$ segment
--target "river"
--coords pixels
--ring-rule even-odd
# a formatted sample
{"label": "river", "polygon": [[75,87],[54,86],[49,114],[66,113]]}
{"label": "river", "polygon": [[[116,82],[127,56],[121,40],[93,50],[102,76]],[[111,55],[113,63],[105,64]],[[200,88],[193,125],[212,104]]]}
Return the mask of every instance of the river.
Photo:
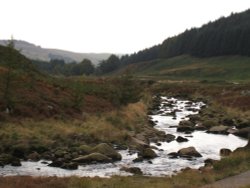
{"label": "river", "polygon": [[[167,134],[171,134],[188,138],[189,141],[180,143],[173,141],[169,143],[165,142],[161,142],[159,146],[152,142],[151,145],[158,148],[155,151],[159,157],[156,158],[149,161],[134,163],[133,159],[137,158],[137,154],[129,154],[128,150],[119,151],[122,156],[122,160],[114,163],[104,164],[82,165],[81,164],[77,170],[68,170],[46,166],[51,161],[38,161],[40,162],[23,161],[21,167],[13,167],[8,165],[3,168],[0,168],[0,176],[7,176],[23,175],[34,176],[56,176],[60,177],[71,176],[92,177],[96,176],[103,177],[108,177],[115,175],[127,176],[132,174],[120,170],[121,166],[134,167],[139,167],[142,171],[144,175],[153,176],[162,176],[174,174],[182,169],[187,167],[198,168],[204,165],[204,160],[208,158],[219,160],[220,158],[219,152],[221,148],[227,148],[233,151],[237,148],[245,146],[247,144],[247,140],[238,137],[231,134],[227,135],[223,135],[209,134],[204,131],[195,131],[189,134],[176,132],[176,128],[181,120],[188,120],[187,115],[196,114],[201,107],[205,105],[203,102],[192,102],[185,100],[180,100],[173,98],[161,97],[161,104],[159,112],[155,115],[151,115],[150,118],[156,122],[155,128],[159,130],[163,131]],[[192,145],[203,156],[201,157],[190,160],[183,158],[172,159],[166,154],[173,152],[177,152],[178,150]],[[177,110],[175,119],[174,117],[167,114],[173,110]],[[171,102],[171,106],[165,105]],[[196,111],[191,109],[198,109]]]}

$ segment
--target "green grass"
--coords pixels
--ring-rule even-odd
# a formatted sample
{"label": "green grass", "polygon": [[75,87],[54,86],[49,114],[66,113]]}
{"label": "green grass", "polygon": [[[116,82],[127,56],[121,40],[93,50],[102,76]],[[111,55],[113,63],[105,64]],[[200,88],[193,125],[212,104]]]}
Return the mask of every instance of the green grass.
{"label": "green grass", "polygon": [[[236,56],[226,56],[207,58],[197,58],[185,55],[167,59],[160,59],[147,62],[142,62],[130,65],[124,69],[128,70],[138,76],[156,77],[160,77],[166,79],[174,79],[205,80],[250,80],[250,57]],[[124,71],[125,70],[120,70],[119,73]]]}

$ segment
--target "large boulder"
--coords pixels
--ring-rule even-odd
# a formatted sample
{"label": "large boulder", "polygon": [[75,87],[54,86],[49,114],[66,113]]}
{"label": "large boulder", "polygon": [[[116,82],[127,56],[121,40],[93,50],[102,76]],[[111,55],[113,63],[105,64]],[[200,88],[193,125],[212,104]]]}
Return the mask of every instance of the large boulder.
{"label": "large boulder", "polygon": [[179,157],[179,154],[176,152],[170,152],[172,153],[168,153],[169,158],[171,159],[175,159]]}
{"label": "large boulder", "polygon": [[211,128],[207,131],[208,133],[219,134],[228,134],[228,131],[229,127],[221,125],[220,126],[216,126]]}
{"label": "large boulder", "polygon": [[73,162],[69,162],[71,163],[64,163],[61,167],[61,168],[69,170],[74,170],[78,169],[78,164]]}
{"label": "large boulder", "polygon": [[180,120],[179,126],[186,127],[191,127],[195,126],[195,123],[188,120],[182,120],[181,122]]}
{"label": "large boulder", "polygon": [[138,150],[142,150],[147,147],[149,147],[148,143],[145,142],[134,137],[131,137],[129,145],[130,149]]}
{"label": "large boulder", "polygon": [[11,166],[13,166],[17,167],[22,166],[20,159],[16,158],[11,162]]}
{"label": "large boulder", "polygon": [[178,142],[187,142],[188,140],[189,139],[179,136],[178,136],[176,140]]}
{"label": "large boulder", "polygon": [[54,167],[61,167],[64,163],[65,162],[63,158],[58,158],[54,160],[47,166]]}
{"label": "large boulder", "polygon": [[166,142],[171,142],[175,140],[175,136],[171,134],[166,134],[165,138],[166,137],[165,141],[166,139]]}
{"label": "large boulder", "polygon": [[144,159],[152,159],[157,157],[157,155],[151,148],[147,148],[143,150],[140,154]]}
{"label": "large boulder", "polygon": [[117,160],[121,160],[122,157],[120,153],[119,153],[110,146],[108,144],[104,143],[100,144],[94,147],[91,151],[92,154],[94,152],[102,154],[110,158],[115,161]]}
{"label": "large boulder", "polygon": [[91,154],[84,156],[79,157],[72,160],[74,162],[85,164],[94,163],[107,163],[112,162],[112,159],[100,153],[91,153]]}
{"label": "large boulder", "polygon": [[202,155],[193,147],[186,147],[188,148],[183,148],[181,149],[177,152],[180,157],[202,157]]}
{"label": "large boulder", "polygon": [[244,128],[240,129],[234,133],[237,137],[238,136],[245,138],[250,138],[250,127],[246,127],[248,128]]}
{"label": "large boulder", "polygon": [[177,132],[191,132],[195,130],[194,127],[188,126],[180,126],[177,128]]}
{"label": "large boulder", "polygon": [[86,145],[83,145],[79,146],[77,150],[80,155],[86,155],[91,153],[91,149],[92,149],[90,146]]}

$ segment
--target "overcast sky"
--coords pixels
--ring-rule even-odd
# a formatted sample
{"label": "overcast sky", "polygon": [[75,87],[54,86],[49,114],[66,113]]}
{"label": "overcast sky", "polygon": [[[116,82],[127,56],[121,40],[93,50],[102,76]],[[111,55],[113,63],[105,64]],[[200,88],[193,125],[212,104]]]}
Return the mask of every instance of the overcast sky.
{"label": "overcast sky", "polygon": [[214,20],[222,16],[227,16],[234,12],[239,12],[250,8],[250,0],[0,0],[0,39],[9,39],[12,34],[14,38],[27,41],[43,47],[62,49],[79,52],[100,52],[123,53],[132,53],[137,51],[160,43],[165,39],[169,37],[180,33],[192,27],[198,27],[211,20]]}

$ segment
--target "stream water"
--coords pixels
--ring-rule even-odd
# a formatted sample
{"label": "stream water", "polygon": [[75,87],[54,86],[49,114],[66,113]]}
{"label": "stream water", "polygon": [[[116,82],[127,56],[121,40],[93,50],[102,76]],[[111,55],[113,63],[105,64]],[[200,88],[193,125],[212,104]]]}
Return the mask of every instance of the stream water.
{"label": "stream water", "polygon": [[[150,145],[157,147],[155,151],[159,157],[156,158],[149,161],[145,161],[137,163],[133,163],[133,159],[137,158],[137,154],[129,154],[128,150],[119,151],[122,156],[122,160],[118,162],[105,164],[82,165],[76,170],[66,170],[58,168],[48,167],[46,163],[51,161],[38,161],[40,162],[23,161],[21,167],[13,167],[8,165],[3,168],[0,168],[0,176],[28,175],[31,176],[56,176],[60,177],[69,176],[85,176],[94,177],[92,176],[108,177],[114,175],[118,175],[127,176],[132,174],[120,170],[121,166],[138,167],[143,171],[144,175],[153,176],[158,176],[171,175],[186,167],[197,168],[204,165],[204,160],[208,158],[215,159],[220,159],[219,152],[221,148],[227,148],[232,150],[232,151],[239,147],[243,147],[247,144],[247,140],[235,136],[231,134],[227,135],[221,135],[209,134],[204,131],[198,131],[188,134],[177,132],[175,126],[177,126],[181,120],[188,120],[188,115],[199,113],[198,110],[205,104],[201,102],[190,103],[190,101],[178,100],[173,98],[161,97],[162,100],[159,112],[155,115],[150,116],[152,120],[157,122],[155,128],[162,131],[166,132],[166,134],[171,134],[188,138],[189,141],[180,143],[173,141],[169,143],[165,142],[161,142],[161,146],[157,146],[154,142]],[[202,155],[202,157],[191,160],[183,158],[171,159],[167,154],[171,152],[177,152],[180,148],[192,146]],[[173,110],[177,110],[175,119],[167,113],[174,111]],[[170,103],[173,105],[166,105]],[[196,111],[192,109],[198,109]]]}

